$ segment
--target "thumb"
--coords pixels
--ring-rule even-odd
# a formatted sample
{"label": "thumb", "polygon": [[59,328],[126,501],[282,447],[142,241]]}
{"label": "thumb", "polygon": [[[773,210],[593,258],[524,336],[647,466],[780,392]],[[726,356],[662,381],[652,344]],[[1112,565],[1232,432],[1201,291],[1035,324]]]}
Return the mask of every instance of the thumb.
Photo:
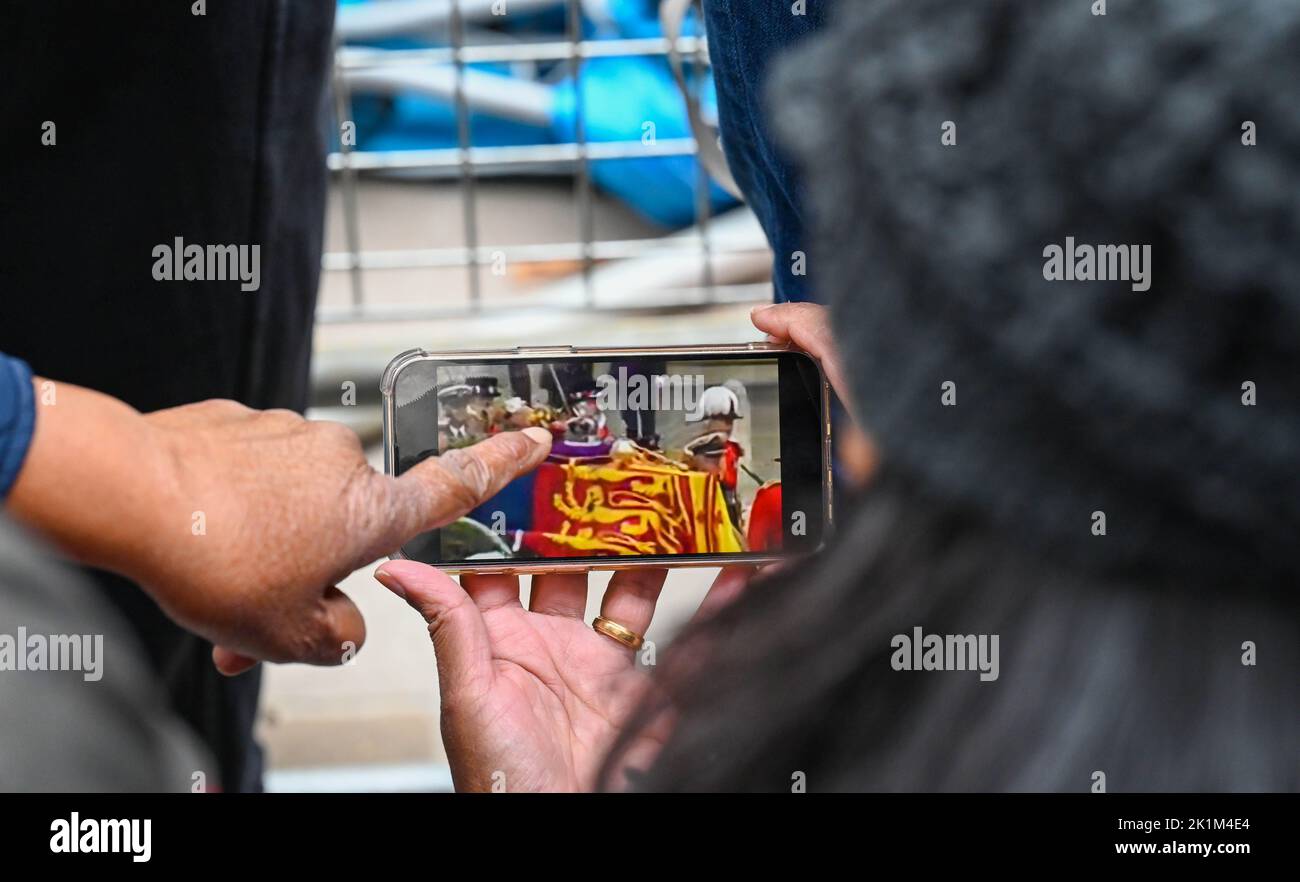
{"label": "thumb", "polygon": [[233,676],[243,673],[258,664],[258,660],[242,654],[223,646],[217,645],[213,647],[212,655],[213,662],[218,671],[225,676]]}
{"label": "thumb", "polygon": [[490,639],[481,611],[458,583],[439,569],[413,561],[399,560],[384,563],[374,574],[378,581],[420,613],[428,624],[435,651],[440,687],[445,704],[449,693],[480,694],[486,691],[492,681],[492,655]]}
{"label": "thumb", "polygon": [[345,664],[353,658],[364,644],[366,639],[366,627],[363,615],[349,596],[336,587],[332,586],[325,591],[323,599],[323,612],[318,619],[323,623],[319,626],[316,658],[307,660],[315,664],[331,666]]}
{"label": "thumb", "polygon": [[818,361],[837,396],[852,415],[854,405],[832,333],[829,314],[825,307],[818,304],[804,302],[772,304],[751,310],[751,320],[757,329],[766,333],[775,342],[789,342],[811,355]]}
{"label": "thumb", "polygon": [[337,587],[331,586],[324,591],[315,609],[298,620],[295,629],[276,630],[234,643],[214,646],[212,656],[215,667],[224,675],[233,676],[244,672],[264,659],[279,662],[297,662],[323,666],[334,666],[345,664],[360,650],[366,639],[366,628],[363,616],[351,599]]}

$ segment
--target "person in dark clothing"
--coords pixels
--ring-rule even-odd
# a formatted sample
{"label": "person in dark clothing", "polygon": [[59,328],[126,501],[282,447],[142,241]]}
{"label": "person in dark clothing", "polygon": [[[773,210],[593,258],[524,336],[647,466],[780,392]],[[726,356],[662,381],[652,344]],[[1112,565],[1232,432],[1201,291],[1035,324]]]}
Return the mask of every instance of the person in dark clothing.
{"label": "person in dark clothing", "polygon": [[[332,1],[209,3],[201,16],[187,4],[54,2],[9,4],[0,19],[12,155],[0,174],[6,216],[14,219],[0,262],[6,295],[0,307],[0,350],[27,362],[37,374],[100,390],[146,412],[217,397],[255,407],[303,410],[307,402],[311,334],[320,263],[326,175],[327,92],[334,7]],[[225,787],[246,790],[260,787],[261,756],[252,735],[261,671],[225,679],[210,664],[211,646],[170,621],[144,593],[119,576],[101,571],[91,575],[135,627],[178,712],[198,730],[219,760]],[[260,289],[246,292],[234,281],[158,281],[151,275],[153,248],[176,240],[199,245],[259,244]]]}
{"label": "person in dark clothing", "polygon": [[718,119],[723,150],[736,183],[763,228],[773,252],[773,285],[777,302],[799,302],[816,300],[801,183],[796,165],[773,136],[765,102],[767,76],[776,59],[822,29],[828,16],[842,0],[704,0],[703,7],[710,54],[718,98]]}
{"label": "person in dark clothing", "polygon": [[52,0],[5,5],[0,21],[8,159],[0,172],[0,198],[8,225],[0,261],[0,496],[9,514],[88,566],[99,589],[129,620],[175,709],[199,734],[219,764],[209,784],[229,790],[259,790],[263,765],[252,732],[259,688],[258,659],[338,664],[364,641],[364,622],[335,582],[440,521],[459,516],[546,455],[550,436],[511,435],[424,465],[397,482],[368,468],[356,435],[335,424],[304,421],[312,326],[321,254],[333,1],[317,0],[162,5],[144,0],[104,4]]}
{"label": "person in dark clothing", "polygon": [[[142,588],[170,621],[202,638],[205,655],[223,675],[243,674],[262,660],[337,665],[352,657],[365,641],[365,624],[357,607],[335,585],[354,570],[394,550],[414,536],[452,522],[543,461],[550,449],[550,432],[536,427],[500,435],[419,464],[396,479],[370,468],[356,434],[338,423],[308,421],[284,408],[258,411],[229,400],[211,400],[142,414],[118,400],[86,388],[33,375],[26,363],[0,353],[0,495],[6,514],[48,540],[78,562],[118,574]],[[0,630],[0,671],[13,669],[12,645],[23,637]],[[232,787],[219,767],[207,786]],[[6,713],[27,714],[26,707],[6,705]]]}

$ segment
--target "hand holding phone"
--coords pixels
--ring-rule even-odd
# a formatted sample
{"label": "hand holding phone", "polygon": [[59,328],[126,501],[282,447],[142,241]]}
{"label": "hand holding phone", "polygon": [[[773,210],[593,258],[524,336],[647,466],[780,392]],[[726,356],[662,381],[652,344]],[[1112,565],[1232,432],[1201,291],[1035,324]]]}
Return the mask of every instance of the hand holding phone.
{"label": "hand holding phone", "polygon": [[[589,580],[586,573],[544,573],[532,577],[529,609],[521,606],[519,578],[513,575],[462,575],[460,584],[436,568],[408,561],[387,561],[375,577],[419,612],[429,624],[438,663],[444,742],[457,791],[543,792],[593,790],[606,755],[649,686],[649,674],[635,663],[639,652],[584,623]],[[613,573],[602,601],[600,616],[639,636],[649,628],[666,575],[665,569],[641,568]],[[621,767],[645,769],[652,763],[669,725],[666,719],[640,733],[620,758]],[[742,589],[754,571],[749,568],[726,568],[720,573],[696,616],[707,615]],[[606,783],[618,789],[627,782],[617,779]]]}
{"label": "hand holding phone", "polygon": [[826,308],[818,304],[804,302],[771,304],[754,308],[751,312],[751,320],[757,329],[765,333],[769,342],[779,345],[792,345],[809,354],[818,361],[833,391],[845,408],[852,412],[853,407],[830,325],[830,318]]}
{"label": "hand holding phone", "polygon": [[[379,567],[376,578],[408,602],[427,620],[437,651],[445,744],[457,790],[588,790],[599,785],[623,787],[622,769],[649,767],[672,721],[656,720],[626,746],[609,782],[596,780],[607,755],[650,685],[644,669],[635,665],[667,573],[648,558],[640,566],[615,571],[602,600],[600,616],[590,626],[584,622],[588,579],[586,572],[544,572],[551,561],[511,562],[508,566],[534,571],[528,610],[522,608],[518,575],[472,573],[475,564],[462,560],[443,567],[465,570],[459,584],[434,567],[408,560],[393,560]],[[590,451],[602,458],[620,442],[608,435],[626,432],[633,444],[672,450],[670,425],[635,411],[612,422],[600,409],[576,408],[559,418],[539,400],[520,394],[536,374],[520,352],[505,360],[505,378],[522,388],[502,390],[502,374],[482,372],[483,352],[430,358],[432,366],[403,397],[396,394],[398,360],[385,379],[390,468],[400,473],[408,425],[424,433],[415,444],[427,444],[432,426],[437,450],[451,437],[471,436],[495,424],[507,431],[538,424],[575,445],[561,463],[571,463]],[[811,411],[783,407],[776,422],[781,439],[815,452],[819,469],[825,463],[825,384],[818,372]],[[820,356],[839,367],[827,334],[823,342],[817,328],[825,324],[824,311],[780,306],[754,324],[774,337],[820,348]],[[749,566],[723,568],[695,617],[706,617],[732,602],[754,574]],[[715,392],[697,408],[701,417],[744,417],[752,400],[722,382],[707,388],[726,388],[732,395]],[[706,457],[717,444],[706,435],[726,429],[726,420],[683,433],[682,456]],[[773,353],[786,351],[775,347],[733,347],[723,349],[722,370]],[[438,367],[461,358],[469,363],[450,375],[449,392],[438,385]],[[803,421],[788,433],[783,426],[797,412],[816,413],[810,438]],[[556,367],[552,381],[559,384],[567,372],[593,370],[578,360],[579,367]],[[440,394],[454,411],[440,420],[435,406]],[[819,499],[830,487],[815,475]],[[441,544],[424,545],[437,562]],[[716,350],[703,355],[717,367]],[[681,418],[681,428],[700,421]],[[477,396],[476,407],[460,399]],[[565,347],[564,356],[583,355]],[[811,376],[796,366],[794,376]],[[776,395],[778,409],[788,399]],[[411,407],[398,418],[397,407]],[[707,471],[707,459],[695,470]]]}

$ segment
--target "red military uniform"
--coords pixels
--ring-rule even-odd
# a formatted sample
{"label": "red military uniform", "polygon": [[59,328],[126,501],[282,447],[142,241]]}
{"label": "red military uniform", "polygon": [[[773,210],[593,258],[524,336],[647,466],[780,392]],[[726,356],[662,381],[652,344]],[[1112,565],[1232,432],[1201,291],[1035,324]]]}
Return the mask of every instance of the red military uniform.
{"label": "red military uniform", "polygon": [[780,550],[783,546],[783,510],[781,481],[769,481],[757,491],[749,513],[746,538],[748,550],[756,552]]}

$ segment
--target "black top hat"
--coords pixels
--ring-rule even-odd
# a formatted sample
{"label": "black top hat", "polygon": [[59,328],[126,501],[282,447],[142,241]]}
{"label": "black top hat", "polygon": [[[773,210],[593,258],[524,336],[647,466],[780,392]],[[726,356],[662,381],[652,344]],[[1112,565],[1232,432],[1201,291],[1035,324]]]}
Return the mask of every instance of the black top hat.
{"label": "black top hat", "polygon": [[483,376],[471,376],[466,379],[466,384],[470,389],[469,395],[490,398],[497,398],[500,394],[499,383],[495,377],[488,375]]}

